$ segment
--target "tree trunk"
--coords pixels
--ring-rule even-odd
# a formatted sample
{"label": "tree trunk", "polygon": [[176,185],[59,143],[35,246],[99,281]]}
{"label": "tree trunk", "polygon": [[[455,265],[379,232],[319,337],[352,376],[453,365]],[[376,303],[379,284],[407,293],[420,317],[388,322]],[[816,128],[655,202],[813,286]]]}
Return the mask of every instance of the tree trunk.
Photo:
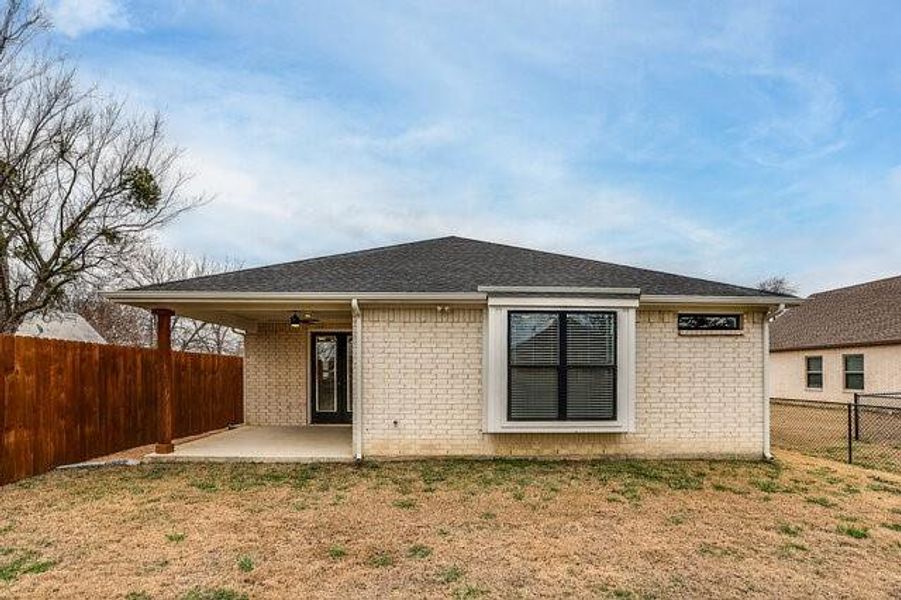
{"label": "tree trunk", "polygon": [[15,334],[24,320],[24,315],[10,315],[0,314],[0,334],[6,334],[11,335]]}
{"label": "tree trunk", "polygon": [[8,318],[13,314],[12,288],[9,265],[9,243],[8,239],[4,233],[0,233],[0,333],[7,333],[7,328],[12,328],[13,332],[18,328],[18,324],[12,325],[7,325]]}

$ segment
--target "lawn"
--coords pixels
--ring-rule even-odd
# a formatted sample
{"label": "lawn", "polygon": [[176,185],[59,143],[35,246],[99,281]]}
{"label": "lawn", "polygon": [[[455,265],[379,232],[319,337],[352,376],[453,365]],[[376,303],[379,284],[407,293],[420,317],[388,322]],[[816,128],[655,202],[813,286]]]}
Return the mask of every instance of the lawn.
{"label": "lawn", "polygon": [[170,599],[320,597],[595,597],[602,598],[729,597],[899,597],[901,577],[901,477],[784,452],[775,463],[680,461],[654,462],[612,462],[445,461],[350,465],[149,465],[51,473],[0,489],[0,597]]}

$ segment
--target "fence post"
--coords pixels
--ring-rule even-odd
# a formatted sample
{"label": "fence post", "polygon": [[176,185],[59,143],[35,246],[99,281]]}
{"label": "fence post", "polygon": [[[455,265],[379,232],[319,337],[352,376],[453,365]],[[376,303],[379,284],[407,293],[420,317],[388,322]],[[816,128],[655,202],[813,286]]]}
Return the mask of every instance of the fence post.
{"label": "fence post", "polygon": [[852,420],[853,417],[852,412],[852,405],[847,403],[847,442],[848,446],[847,450],[848,462],[849,464],[853,464],[853,443]]}
{"label": "fence post", "polygon": [[860,441],[859,420],[859,394],[854,392],[854,441]]}

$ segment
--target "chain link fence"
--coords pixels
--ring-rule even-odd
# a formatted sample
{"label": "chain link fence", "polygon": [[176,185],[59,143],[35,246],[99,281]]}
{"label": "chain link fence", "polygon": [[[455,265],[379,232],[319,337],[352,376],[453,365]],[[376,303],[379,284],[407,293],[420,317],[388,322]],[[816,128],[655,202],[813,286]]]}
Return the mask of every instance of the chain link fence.
{"label": "chain link fence", "polygon": [[901,473],[901,392],[897,393],[863,394],[855,395],[853,403],[784,399],[771,399],[771,442],[773,446],[843,461],[866,467]]}

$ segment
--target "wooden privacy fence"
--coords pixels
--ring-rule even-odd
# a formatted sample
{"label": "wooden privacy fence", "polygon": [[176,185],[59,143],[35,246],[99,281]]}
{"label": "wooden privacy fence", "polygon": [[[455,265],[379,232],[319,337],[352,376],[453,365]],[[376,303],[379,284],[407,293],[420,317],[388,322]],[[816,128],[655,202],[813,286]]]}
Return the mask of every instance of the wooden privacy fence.
{"label": "wooden privacy fence", "polygon": [[[0,335],[0,485],[45,472],[57,466],[82,461],[157,441],[157,353],[152,349]],[[243,422],[243,361],[240,357],[177,352],[173,354],[174,372],[174,431],[176,438],[193,435]]]}

